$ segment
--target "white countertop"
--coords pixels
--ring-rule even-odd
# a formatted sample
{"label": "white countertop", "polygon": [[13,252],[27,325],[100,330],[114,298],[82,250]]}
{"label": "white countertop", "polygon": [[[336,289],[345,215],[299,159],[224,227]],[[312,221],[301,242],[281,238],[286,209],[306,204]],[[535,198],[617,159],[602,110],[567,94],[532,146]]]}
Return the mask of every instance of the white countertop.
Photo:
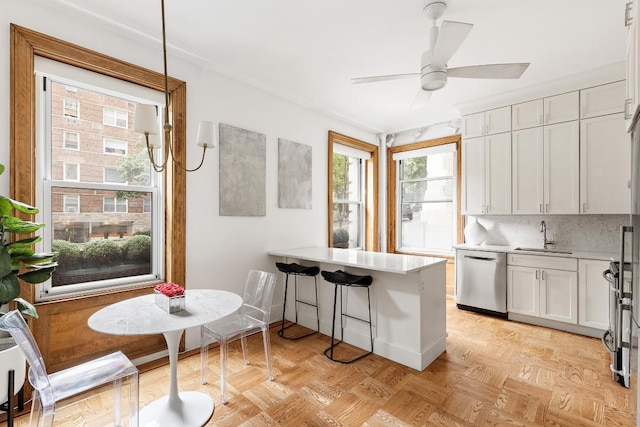
{"label": "white countertop", "polygon": [[[611,261],[618,259],[618,253],[599,252],[575,250],[566,250],[572,253],[556,252],[542,252],[532,251],[514,250],[519,246],[506,246],[459,244],[454,246],[454,249],[460,249],[486,251],[495,252],[512,253],[527,254],[545,256],[553,256],[557,257],[574,258]],[[565,251],[565,249],[556,249],[560,251]],[[553,251],[555,248],[551,248]]]}
{"label": "white countertop", "polygon": [[307,260],[310,261],[321,262],[372,270],[403,274],[419,271],[447,261],[443,258],[426,257],[411,255],[395,254],[348,249],[331,248],[321,247],[306,247],[304,248],[298,248],[278,250],[271,250],[267,252],[269,255]]}

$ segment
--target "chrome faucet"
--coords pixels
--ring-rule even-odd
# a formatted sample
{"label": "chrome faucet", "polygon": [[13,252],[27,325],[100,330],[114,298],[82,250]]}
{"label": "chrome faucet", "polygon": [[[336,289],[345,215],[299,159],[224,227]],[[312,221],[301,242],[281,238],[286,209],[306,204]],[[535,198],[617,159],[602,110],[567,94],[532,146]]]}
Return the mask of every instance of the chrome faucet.
{"label": "chrome faucet", "polygon": [[543,249],[547,249],[549,244],[553,245],[555,243],[551,240],[547,240],[547,236],[546,231],[547,231],[545,222],[543,219],[540,224],[540,230],[543,234]]}

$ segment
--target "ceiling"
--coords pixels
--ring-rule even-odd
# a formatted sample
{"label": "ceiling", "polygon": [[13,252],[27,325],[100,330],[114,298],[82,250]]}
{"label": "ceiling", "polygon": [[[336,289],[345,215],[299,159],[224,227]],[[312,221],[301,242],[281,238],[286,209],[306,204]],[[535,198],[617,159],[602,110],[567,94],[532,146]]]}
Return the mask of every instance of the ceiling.
{"label": "ceiling", "polygon": [[[419,78],[355,85],[349,83],[352,77],[419,72],[421,53],[428,49],[428,22],[421,14],[429,0],[166,0],[167,48],[171,54],[182,56],[216,71],[316,110],[328,113],[377,132],[390,133],[448,120],[459,114],[458,108],[471,102],[624,61],[626,31],[623,23],[625,0],[446,0],[448,5],[442,19],[472,23],[473,29],[449,62],[448,67],[509,62],[531,62],[530,68],[517,80],[490,80],[450,78],[446,87],[434,93],[428,106],[417,110],[410,108],[419,88]],[[160,0],[54,0],[47,3],[72,14],[81,14],[101,25],[130,32],[131,37],[160,43]]]}

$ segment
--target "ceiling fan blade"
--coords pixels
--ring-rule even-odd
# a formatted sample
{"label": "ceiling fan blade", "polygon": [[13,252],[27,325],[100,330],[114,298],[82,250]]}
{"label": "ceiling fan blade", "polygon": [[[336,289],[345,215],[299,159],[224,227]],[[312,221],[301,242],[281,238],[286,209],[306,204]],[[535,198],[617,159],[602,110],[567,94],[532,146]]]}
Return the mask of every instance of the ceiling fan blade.
{"label": "ceiling fan blade", "polygon": [[385,81],[401,79],[411,77],[418,77],[422,74],[418,73],[410,73],[406,74],[387,75],[364,77],[356,78],[352,78],[351,81],[352,84],[368,83],[373,82]]}
{"label": "ceiling fan blade", "polygon": [[458,49],[473,27],[473,24],[451,21],[443,21],[440,27],[438,35],[432,50],[431,64],[435,66],[444,66]]}
{"label": "ceiling fan blade", "polygon": [[447,72],[449,77],[473,78],[486,79],[518,79],[528,67],[531,63],[509,63],[505,64],[492,64],[449,68]]}
{"label": "ceiling fan blade", "polygon": [[420,90],[417,94],[411,106],[411,110],[415,110],[423,108],[427,106],[430,100],[432,95],[432,91],[430,91]]}

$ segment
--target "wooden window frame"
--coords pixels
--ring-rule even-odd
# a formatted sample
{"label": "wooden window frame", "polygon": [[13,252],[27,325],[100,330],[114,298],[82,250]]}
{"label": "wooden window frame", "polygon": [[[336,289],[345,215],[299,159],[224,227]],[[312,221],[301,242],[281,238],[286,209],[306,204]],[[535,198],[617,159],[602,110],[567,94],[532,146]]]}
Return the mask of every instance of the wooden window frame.
{"label": "wooden window frame", "polygon": [[[35,55],[164,92],[164,78],[161,74],[11,23],[10,30],[11,55],[10,60],[10,194],[13,199],[36,206],[37,163],[35,118],[36,86],[34,67]],[[122,289],[103,291],[83,297],[72,297],[36,304],[40,318],[30,325],[50,371],[54,372],[93,357],[120,349],[133,359],[167,348],[161,336],[137,337],[117,337],[107,340],[87,326],[86,321],[93,312],[111,303],[150,292],[151,284],[127,290]],[[185,285],[186,241],[186,173],[170,161],[164,175],[165,218],[165,250],[164,280]],[[186,82],[170,77],[167,82],[170,98],[169,112],[173,128],[174,159],[184,164],[186,159]],[[22,298],[35,303],[35,286],[22,283]],[[72,343],[62,335],[65,330],[74,330],[74,336],[83,338]]]}
{"label": "wooden window frame", "polygon": [[328,137],[328,215],[327,221],[328,227],[327,235],[328,247],[333,247],[332,221],[333,203],[333,148],[334,144],[340,144],[370,153],[371,158],[365,161],[365,197],[364,201],[365,211],[365,245],[364,249],[368,251],[379,251],[378,226],[378,190],[379,186],[378,181],[379,148],[375,145],[329,130]]}
{"label": "wooden window frame", "polygon": [[[403,252],[397,251],[396,244],[397,225],[396,201],[396,190],[397,186],[396,163],[393,159],[393,154],[396,153],[410,151],[442,145],[456,143],[456,200],[457,242],[458,244],[463,242],[464,219],[461,213],[461,169],[462,165],[461,144],[461,135],[457,134],[455,135],[393,147],[387,150],[387,251],[390,253],[402,253],[413,254],[409,252]],[[434,254],[430,256],[444,257],[442,254]],[[418,255],[429,255],[431,254],[419,253]]]}

